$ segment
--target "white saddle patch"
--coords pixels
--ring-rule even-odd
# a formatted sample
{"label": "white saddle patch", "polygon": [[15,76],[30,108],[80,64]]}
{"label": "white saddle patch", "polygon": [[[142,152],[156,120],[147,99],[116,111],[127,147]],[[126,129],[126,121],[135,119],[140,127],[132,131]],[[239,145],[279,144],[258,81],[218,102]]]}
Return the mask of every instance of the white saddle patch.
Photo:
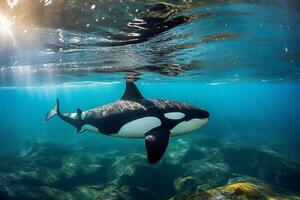
{"label": "white saddle patch", "polygon": [[165,113],[164,116],[165,117],[169,119],[173,119],[176,120],[181,119],[185,117],[185,114],[180,112],[168,112],[170,113]]}
{"label": "white saddle patch", "polygon": [[188,121],[184,121],[178,124],[172,129],[171,130],[171,135],[178,135],[188,133],[200,128],[202,126],[206,123],[207,123],[208,119],[209,118],[202,119],[196,118]]}
{"label": "white saddle patch", "polygon": [[99,133],[99,132],[98,128],[95,127],[91,125],[87,124],[86,124],[84,125],[83,125],[80,132],[84,132],[81,130],[88,131]]}
{"label": "white saddle patch", "polygon": [[144,118],[137,119],[126,124],[122,126],[118,133],[117,134],[113,134],[113,136],[123,137],[142,138],[140,137],[144,138],[146,133],[152,129],[157,127],[161,125],[161,122],[159,118],[155,117],[142,117]]}
{"label": "white saddle patch", "polygon": [[77,114],[78,113],[71,113],[70,116],[72,118],[76,118]]}

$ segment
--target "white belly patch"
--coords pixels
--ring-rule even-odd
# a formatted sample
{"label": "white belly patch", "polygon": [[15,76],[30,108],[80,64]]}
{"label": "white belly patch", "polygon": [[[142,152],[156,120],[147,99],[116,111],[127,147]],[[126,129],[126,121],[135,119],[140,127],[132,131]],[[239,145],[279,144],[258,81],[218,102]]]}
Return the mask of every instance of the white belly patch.
{"label": "white belly patch", "polygon": [[144,137],[146,133],[152,129],[157,127],[161,125],[161,122],[159,118],[155,117],[142,117],[144,118],[137,119],[127,123],[121,127],[118,133],[114,134],[112,134],[112,136],[125,137],[131,137],[135,138]]}
{"label": "white belly patch", "polygon": [[164,116],[165,117],[169,119],[173,119],[176,120],[181,119],[185,117],[185,114],[180,112],[168,112],[170,113],[165,113]]}
{"label": "white belly patch", "polygon": [[171,130],[171,135],[178,135],[188,133],[193,131],[199,128],[205,124],[206,122],[207,124],[208,119],[202,119],[196,118],[188,121],[184,121],[178,124],[172,129]]}

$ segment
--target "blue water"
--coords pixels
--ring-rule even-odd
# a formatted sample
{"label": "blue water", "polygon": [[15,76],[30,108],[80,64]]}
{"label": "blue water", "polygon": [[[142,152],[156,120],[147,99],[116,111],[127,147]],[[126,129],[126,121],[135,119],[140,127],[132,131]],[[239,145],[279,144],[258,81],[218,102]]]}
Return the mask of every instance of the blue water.
{"label": "blue water", "polygon": [[[184,82],[184,83],[172,82],[156,83],[148,82],[138,84],[138,85],[144,96],[150,98],[170,99],[189,103],[204,109],[208,110],[211,114],[209,123],[195,134],[225,137],[236,135],[241,137],[253,134],[264,139],[268,142],[273,143],[272,138],[268,139],[268,137],[280,137],[287,147],[295,148],[298,144],[300,126],[299,121],[299,117],[300,105],[298,104],[300,93],[300,85],[296,84],[273,84],[249,83],[221,84],[217,85],[192,82]],[[72,85],[7,89],[1,90],[1,111],[6,114],[1,117],[2,125],[1,129],[10,137],[16,135],[19,141],[30,138],[49,140],[60,142],[79,143],[89,139],[96,140],[100,143],[120,140],[121,139],[88,133],[81,135],[76,135],[76,131],[74,127],[62,122],[59,118],[56,118],[48,124],[43,124],[44,115],[54,106],[56,97],[60,98],[60,103],[62,112],[73,113],[78,108],[86,110],[119,100],[125,89],[124,83],[95,83],[84,85]],[[185,137],[192,137],[192,134]],[[139,142],[143,145],[142,141]]]}
{"label": "blue water", "polygon": [[[237,182],[248,182],[258,184],[268,184],[282,195],[293,195],[299,199],[300,157],[300,36],[300,7],[298,1],[272,1],[242,2],[220,1],[206,2],[170,1],[167,9],[159,9],[159,3],[155,1],[88,2],[64,3],[57,1],[40,2],[41,6],[30,8],[30,0],[22,2],[15,1],[16,4],[0,3],[0,17],[5,16],[9,22],[10,35],[2,31],[4,26],[0,19],[0,159],[4,161],[0,166],[0,199],[97,199],[167,199],[179,194],[190,195],[201,194],[207,190]],[[137,86],[145,97],[176,100],[192,104],[210,112],[209,122],[205,126],[191,134],[172,138],[165,157],[155,166],[149,165],[144,157],[146,153],[143,139],[124,139],[91,133],[77,134],[75,128],[54,117],[47,125],[43,122],[45,115],[55,105],[55,99],[59,98],[61,111],[71,113],[78,108],[86,110],[119,100],[125,90],[125,80],[127,76],[137,78]],[[188,184],[185,189],[178,189],[176,185],[180,179],[185,177],[193,177],[196,183]],[[182,16],[187,17],[189,21],[169,22]],[[159,26],[167,26],[166,30],[153,31]],[[113,191],[118,197],[109,196],[106,191]],[[135,24],[136,28],[129,27],[136,22],[143,24]],[[233,152],[228,158],[226,152]],[[160,25],[154,20],[160,20]]]}

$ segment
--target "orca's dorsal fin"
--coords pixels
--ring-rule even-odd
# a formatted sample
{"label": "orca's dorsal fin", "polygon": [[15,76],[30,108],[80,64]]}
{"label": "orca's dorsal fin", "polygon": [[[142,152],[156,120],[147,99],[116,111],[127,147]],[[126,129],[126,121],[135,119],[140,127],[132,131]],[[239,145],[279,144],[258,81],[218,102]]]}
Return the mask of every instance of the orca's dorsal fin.
{"label": "orca's dorsal fin", "polygon": [[77,108],[77,118],[80,118],[81,120],[82,110],[79,108]]}
{"label": "orca's dorsal fin", "polygon": [[128,82],[127,80],[126,84],[126,88],[124,93],[121,99],[124,100],[132,101],[136,101],[140,100],[144,98],[137,87],[134,82]]}

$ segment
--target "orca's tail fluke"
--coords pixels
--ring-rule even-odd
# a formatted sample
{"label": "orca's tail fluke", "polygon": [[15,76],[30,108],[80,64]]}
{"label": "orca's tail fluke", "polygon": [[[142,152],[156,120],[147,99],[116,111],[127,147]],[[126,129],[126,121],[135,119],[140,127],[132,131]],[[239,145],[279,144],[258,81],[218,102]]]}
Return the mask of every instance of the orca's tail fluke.
{"label": "orca's tail fluke", "polygon": [[56,104],[54,108],[47,113],[44,120],[45,123],[49,121],[52,117],[56,116],[57,114],[60,115],[59,106],[59,101],[57,97],[56,102]]}

